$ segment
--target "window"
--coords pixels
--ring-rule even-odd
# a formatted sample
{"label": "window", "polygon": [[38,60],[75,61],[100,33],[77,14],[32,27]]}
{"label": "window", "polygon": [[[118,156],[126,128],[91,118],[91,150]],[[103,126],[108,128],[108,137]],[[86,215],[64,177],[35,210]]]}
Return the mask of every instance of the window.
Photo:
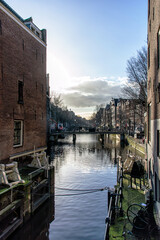
{"label": "window", "polygon": [[3,82],[3,64],[1,64],[1,78]]}
{"label": "window", "polygon": [[146,139],[147,137],[147,123],[145,121],[144,126],[144,133]]}
{"label": "window", "polygon": [[155,201],[159,201],[160,203],[160,194],[159,190],[160,188],[160,184],[159,186],[160,182],[157,174],[155,171],[155,186],[154,184],[155,190],[154,188],[155,192]]}
{"label": "window", "polygon": [[157,156],[160,157],[160,130],[157,130]]}
{"label": "window", "polygon": [[22,42],[22,46],[23,52],[25,47],[24,41],[23,39]]}
{"label": "window", "polygon": [[154,6],[153,9],[153,21],[154,19],[155,13]]}
{"label": "window", "polygon": [[23,82],[22,81],[18,81],[18,102],[19,104],[23,104]]}
{"label": "window", "polygon": [[34,32],[35,32],[35,30],[32,26],[31,28],[31,31]]}
{"label": "window", "polygon": [[37,32],[36,30],[36,34],[39,38],[40,36],[39,32]]}
{"label": "window", "polygon": [[36,61],[38,57],[38,50],[36,48]]}
{"label": "window", "polygon": [[37,113],[35,109],[35,121],[37,118]]}
{"label": "window", "polygon": [[148,70],[150,67],[150,46],[148,46]]}
{"label": "window", "polygon": [[152,141],[151,140],[151,105],[148,105],[148,142]]}
{"label": "window", "polygon": [[2,35],[2,30],[1,19],[0,22],[0,35]]}
{"label": "window", "polygon": [[44,88],[43,87],[43,83],[41,87],[42,87],[41,91],[42,89],[42,95],[43,97]]}
{"label": "window", "polygon": [[159,69],[160,65],[160,28],[157,35],[157,66]]}
{"label": "window", "polygon": [[150,19],[149,27],[150,33],[151,31],[151,21]]}
{"label": "window", "polygon": [[150,15],[150,0],[148,0],[148,18]]}
{"label": "window", "polygon": [[19,120],[15,120],[14,123],[14,147],[22,146],[23,132],[23,121]]}
{"label": "window", "polygon": [[158,83],[157,90],[157,103],[159,103],[160,101],[160,83]]}

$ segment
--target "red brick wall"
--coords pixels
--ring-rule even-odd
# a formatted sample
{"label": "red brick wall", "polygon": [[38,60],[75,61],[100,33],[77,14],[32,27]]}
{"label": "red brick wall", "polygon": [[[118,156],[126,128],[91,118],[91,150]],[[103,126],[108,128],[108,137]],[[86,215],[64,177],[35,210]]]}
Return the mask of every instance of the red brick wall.
{"label": "red brick wall", "polygon": [[156,0],[152,1],[150,0],[150,9],[148,9],[148,13],[150,13],[148,16],[148,50],[150,47],[150,65],[148,68],[148,104],[150,103],[152,104],[151,111],[152,111],[151,118],[152,120],[160,118],[160,103],[158,97],[158,83],[160,83],[160,68],[158,68],[157,49],[157,34],[160,28],[160,1]]}
{"label": "red brick wall", "polygon": [[[0,9],[0,18],[2,30],[2,34],[0,34],[0,161],[7,159],[13,154],[34,149],[34,145],[36,148],[46,146],[46,47],[42,45],[39,41],[26,31],[5,13]],[[19,119],[24,121],[23,147],[13,147],[14,120]],[[20,79],[24,84],[23,89],[24,99],[24,104],[18,104],[18,82]],[[24,49],[23,46],[23,40],[24,42]],[[36,111],[36,117],[34,116]]]}

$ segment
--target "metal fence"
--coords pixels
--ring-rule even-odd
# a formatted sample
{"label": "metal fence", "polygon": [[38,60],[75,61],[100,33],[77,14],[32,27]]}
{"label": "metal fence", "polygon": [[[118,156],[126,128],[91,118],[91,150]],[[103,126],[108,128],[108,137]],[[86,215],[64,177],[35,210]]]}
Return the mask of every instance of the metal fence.
{"label": "metal fence", "polygon": [[119,173],[116,175],[118,176],[117,181],[119,182],[119,186],[114,192],[109,190],[108,191],[108,212],[107,216],[105,220],[106,224],[104,240],[109,240],[109,229],[111,224],[114,224],[116,216],[123,216],[122,202],[123,196],[123,168],[122,166],[119,170],[118,168]]}

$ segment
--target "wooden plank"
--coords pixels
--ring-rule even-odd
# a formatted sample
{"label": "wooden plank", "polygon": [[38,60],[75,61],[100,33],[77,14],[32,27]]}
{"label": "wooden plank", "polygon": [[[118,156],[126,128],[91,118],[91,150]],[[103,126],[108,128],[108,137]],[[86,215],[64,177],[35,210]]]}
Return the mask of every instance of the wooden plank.
{"label": "wooden plank", "polygon": [[44,147],[35,149],[28,151],[22,152],[15,154],[11,155],[10,158],[12,160],[19,157],[30,155],[37,152],[44,151],[48,148],[45,146]]}
{"label": "wooden plank", "polygon": [[0,211],[0,221],[4,219],[7,215],[9,215],[11,211],[17,208],[22,204],[22,200],[20,199],[21,200],[17,200],[13,202],[6,207]]}
{"label": "wooden plank", "polygon": [[48,194],[50,193],[47,193],[44,195],[39,199],[35,202],[32,202],[32,212],[33,212],[41,205],[48,199],[50,195]]}
{"label": "wooden plank", "polygon": [[2,240],[6,240],[9,236],[10,235],[23,223],[23,219],[17,219],[15,222],[7,227],[0,236],[0,239]]}
{"label": "wooden plank", "polygon": [[32,192],[33,194],[39,190],[43,187],[48,185],[49,183],[48,184],[48,179],[45,179],[42,181],[36,186],[32,188]]}

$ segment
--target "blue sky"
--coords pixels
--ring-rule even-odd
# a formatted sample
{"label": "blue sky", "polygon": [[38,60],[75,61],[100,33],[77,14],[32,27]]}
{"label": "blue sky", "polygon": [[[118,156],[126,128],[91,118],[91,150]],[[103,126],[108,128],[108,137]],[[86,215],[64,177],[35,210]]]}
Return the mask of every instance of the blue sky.
{"label": "blue sky", "polygon": [[47,28],[47,70],[50,75],[50,82],[51,90],[61,94],[64,100],[64,104],[77,113],[83,116],[89,116],[97,105],[108,102],[111,98],[120,96],[120,89],[124,83],[127,77],[126,70],[126,63],[129,58],[136,55],[137,50],[140,50],[142,46],[146,45],[147,37],[147,0],[55,0],[29,0],[25,1],[19,0],[6,0],[7,3],[20,15],[25,19],[32,16],[34,22],[40,29]]}

